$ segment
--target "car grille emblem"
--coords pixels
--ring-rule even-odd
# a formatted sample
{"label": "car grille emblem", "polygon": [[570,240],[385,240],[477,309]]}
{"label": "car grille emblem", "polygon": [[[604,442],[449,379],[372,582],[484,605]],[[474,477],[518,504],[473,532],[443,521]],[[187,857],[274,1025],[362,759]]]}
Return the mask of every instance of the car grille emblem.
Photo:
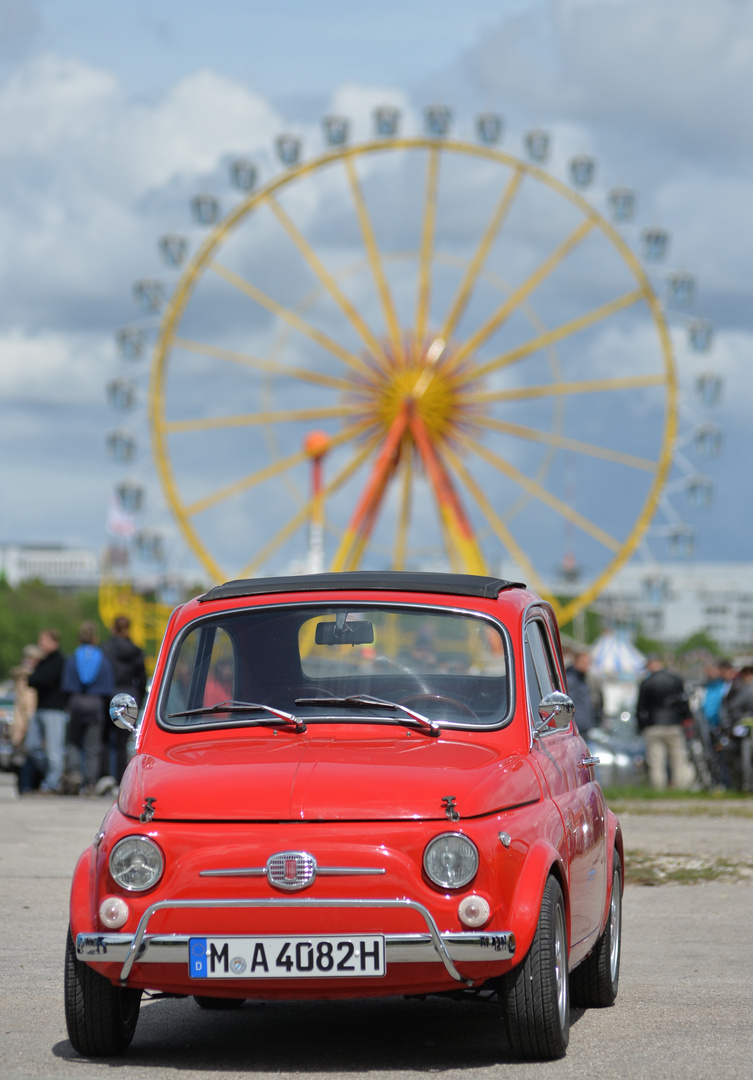
{"label": "car grille emblem", "polygon": [[276,887],[287,890],[299,890],[305,888],[313,882],[316,876],[317,863],[313,856],[305,852],[281,852],[270,857],[266,866],[266,875],[269,882]]}

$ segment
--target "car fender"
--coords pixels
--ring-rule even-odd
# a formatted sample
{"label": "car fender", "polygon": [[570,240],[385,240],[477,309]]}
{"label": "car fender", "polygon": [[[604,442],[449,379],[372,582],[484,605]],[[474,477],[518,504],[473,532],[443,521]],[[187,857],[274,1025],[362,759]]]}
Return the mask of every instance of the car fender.
{"label": "car fender", "polygon": [[96,866],[95,848],[92,844],[79,858],[73,874],[70,902],[70,921],[71,929],[74,940],[78,933],[91,932],[97,929],[95,912],[93,910],[93,904],[97,895],[95,882]]}
{"label": "car fender", "polygon": [[533,843],[529,849],[513,895],[512,908],[516,946],[515,963],[521,962],[529,951],[537,928],[544,891],[548,877],[554,872],[562,889],[566,909],[568,940],[570,935],[570,913],[567,868],[561,852],[547,840],[542,839]]}

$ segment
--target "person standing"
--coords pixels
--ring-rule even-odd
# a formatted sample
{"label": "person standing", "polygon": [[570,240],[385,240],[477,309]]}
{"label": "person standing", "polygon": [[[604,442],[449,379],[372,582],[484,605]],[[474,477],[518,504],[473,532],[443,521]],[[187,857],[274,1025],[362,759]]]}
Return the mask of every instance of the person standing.
{"label": "person standing", "polygon": [[[111,636],[102,644],[102,649],[112,666],[116,693],[127,693],[135,699],[137,706],[141,707],[145,694],[147,681],[144,652],[130,638],[130,621],[127,616],[121,615],[114,620]],[[111,756],[107,757],[103,765],[104,770],[112,773],[115,785],[119,785],[127,763],[127,745],[131,732],[113,726],[109,730],[109,739],[104,740]]]}
{"label": "person standing", "polygon": [[79,629],[79,645],[73,655],[66,660],[63,673],[62,688],[69,696],[70,727],[68,740],[71,772],[76,778],[75,783],[83,782],[85,794],[94,794],[96,784],[100,776],[102,743],[106,705],[114,692],[114,677],[111,663],[97,643],[97,631],[93,623],[85,622]]}
{"label": "person standing", "polygon": [[19,775],[19,792],[24,793],[33,790],[35,770],[43,774],[39,789],[44,794],[54,794],[60,791],[65,761],[66,724],[66,697],[61,687],[65,658],[59,647],[60,636],[58,631],[50,628],[40,631],[37,645],[42,656],[28,676],[28,686],[37,692],[37,707],[27,731],[24,747],[27,757]]}
{"label": "person standing", "polygon": [[37,644],[29,644],[23,647],[21,662],[9,670],[13,681],[13,697],[14,705],[10,736],[11,745],[13,749],[12,764],[17,770],[25,760],[23,749],[27,733],[37,708],[37,692],[28,686],[28,678],[42,657],[42,653]]}
{"label": "person standing", "polygon": [[683,682],[679,676],[667,670],[660,657],[650,656],[646,664],[648,674],[640,684],[637,706],[638,728],[646,741],[646,754],[652,788],[663,791],[667,786],[667,765],[669,761],[673,789],[684,790],[691,786],[693,775],[688,756],[686,738],[682,725],[688,714],[688,709]]}
{"label": "person standing", "polygon": [[733,784],[739,790],[750,791],[753,784],[753,765],[751,761],[751,728],[753,728],[753,665],[742,666],[734,683],[734,693],[732,689],[722,706],[722,722],[726,737],[727,752]]}
{"label": "person standing", "polygon": [[575,653],[571,662],[565,669],[568,692],[575,706],[574,716],[579,733],[584,736],[593,728],[598,726],[602,717],[602,709],[597,696],[598,692],[591,685],[588,679],[588,675],[591,665],[591,653],[584,648]]}
{"label": "person standing", "polygon": [[707,726],[709,740],[721,783],[725,787],[730,787],[730,777],[724,750],[722,726],[722,715],[725,705],[725,700],[730,687],[732,666],[727,660],[713,660],[706,667],[707,680],[704,688],[701,711]]}

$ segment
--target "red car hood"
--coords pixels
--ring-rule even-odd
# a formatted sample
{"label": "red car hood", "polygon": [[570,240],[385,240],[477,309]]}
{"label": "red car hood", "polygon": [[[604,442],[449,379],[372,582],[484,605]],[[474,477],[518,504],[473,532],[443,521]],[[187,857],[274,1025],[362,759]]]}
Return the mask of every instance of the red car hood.
{"label": "red car hood", "polygon": [[154,820],[233,821],[327,821],[445,819],[443,796],[454,796],[462,819],[538,800],[541,794],[533,768],[521,754],[502,753],[478,742],[478,736],[431,739],[398,737],[340,738],[281,735],[273,738],[260,733],[254,739],[229,737],[173,745],[163,758],[142,752],[131,762],[121,785],[119,804],[123,813],[136,818],[144,811],[146,798],[153,799]]}

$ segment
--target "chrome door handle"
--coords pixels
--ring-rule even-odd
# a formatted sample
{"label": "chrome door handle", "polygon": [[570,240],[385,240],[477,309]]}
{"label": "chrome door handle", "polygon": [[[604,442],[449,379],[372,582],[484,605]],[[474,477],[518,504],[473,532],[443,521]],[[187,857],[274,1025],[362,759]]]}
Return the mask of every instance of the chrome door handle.
{"label": "chrome door handle", "polygon": [[600,758],[597,756],[589,756],[583,758],[580,763],[583,766],[589,767],[597,765],[600,763]]}

